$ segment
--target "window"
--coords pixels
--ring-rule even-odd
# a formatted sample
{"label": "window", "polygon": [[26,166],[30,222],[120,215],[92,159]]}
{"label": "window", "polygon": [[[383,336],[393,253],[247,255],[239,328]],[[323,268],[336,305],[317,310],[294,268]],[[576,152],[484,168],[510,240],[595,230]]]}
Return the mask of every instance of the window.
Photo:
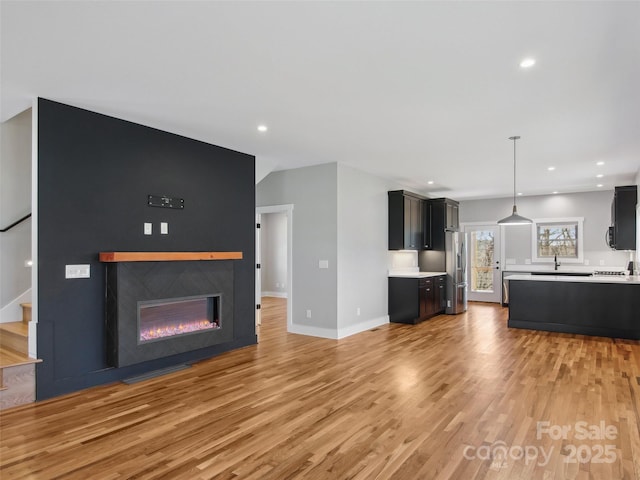
{"label": "window", "polygon": [[583,217],[575,217],[573,218],[543,219],[538,219],[534,220],[532,231],[532,251],[533,262],[553,262],[555,257],[567,263],[583,263]]}

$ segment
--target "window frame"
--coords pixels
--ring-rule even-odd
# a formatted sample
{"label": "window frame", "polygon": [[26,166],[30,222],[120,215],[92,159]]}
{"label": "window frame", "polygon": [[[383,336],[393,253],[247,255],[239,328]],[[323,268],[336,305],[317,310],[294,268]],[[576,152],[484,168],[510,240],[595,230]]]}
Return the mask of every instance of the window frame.
{"label": "window frame", "polygon": [[544,256],[542,257],[538,256],[538,230],[540,226],[575,224],[577,227],[577,257],[570,257],[559,255],[556,257],[563,263],[584,263],[584,230],[583,225],[584,221],[584,217],[559,217],[557,218],[545,218],[533,219],[532,230],[532,261],[538,263],[553,263],[554,259],[552,256],[548,257]]}

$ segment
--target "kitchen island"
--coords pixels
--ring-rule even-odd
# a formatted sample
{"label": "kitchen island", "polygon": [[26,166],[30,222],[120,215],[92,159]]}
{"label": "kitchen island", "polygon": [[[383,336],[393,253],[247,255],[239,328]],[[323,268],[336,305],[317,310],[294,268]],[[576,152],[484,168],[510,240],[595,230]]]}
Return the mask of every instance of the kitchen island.
{"label": "kitchen island", "polygon": [[640,276],[591,276],[587,277],[546,275],[514,275],[509,277],[510,285],[509,317],[508,322],[509,327],[630,339],[640,339]]}

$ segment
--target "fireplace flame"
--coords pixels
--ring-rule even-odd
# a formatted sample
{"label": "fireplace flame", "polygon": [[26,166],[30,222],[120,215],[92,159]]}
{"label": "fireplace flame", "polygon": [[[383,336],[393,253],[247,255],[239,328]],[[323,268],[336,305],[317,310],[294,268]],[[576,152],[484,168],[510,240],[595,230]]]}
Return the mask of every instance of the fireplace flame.
{"label": "fireplace flame", "polygon": [[189,322],[152,328],[144,329],[140,330],[140,340],[141,342],[183,334],[196,332],[204,330],[219,329],[220,327],[219,322],[216,320],[212,321],[206,320],[196,320]]}

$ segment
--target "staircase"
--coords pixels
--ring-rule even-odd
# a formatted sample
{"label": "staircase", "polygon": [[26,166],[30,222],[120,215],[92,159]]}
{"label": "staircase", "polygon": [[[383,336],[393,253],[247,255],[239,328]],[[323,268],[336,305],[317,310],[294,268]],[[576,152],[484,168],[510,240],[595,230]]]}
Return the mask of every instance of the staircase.
{"label": "staircase", "polygon": [[5,323],[0,323],[0,410],[35,402],[35,364],[42,360],[30,358],[28,352],[28,325],[31,320],[31,303],[22,304],[22,321]]}

